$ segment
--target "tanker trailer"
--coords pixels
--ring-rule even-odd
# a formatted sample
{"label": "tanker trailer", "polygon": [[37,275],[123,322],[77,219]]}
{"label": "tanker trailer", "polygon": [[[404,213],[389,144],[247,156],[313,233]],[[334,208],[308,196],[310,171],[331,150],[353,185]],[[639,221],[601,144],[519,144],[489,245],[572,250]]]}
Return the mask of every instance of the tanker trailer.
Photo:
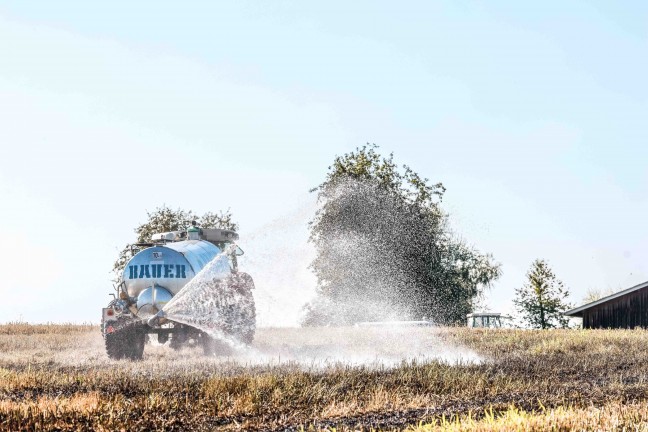
{"label": "tanker trailer", "polygon": [[[227,307],[212,311],[221,316],[220,334],[229,339],[246,344],[252,343],[256,327],[254,298],[251,291],[255,285],[249,275],[238,270],[237,257],[243,253],[234,243],[238,238],[238,234],[228,230],[199,228],[194,225],[186,231],[178,231],[155,234],[152,238],[152,242],[134,245],[142,249],[136,252],[124,268],[120,282],[116,288],[117,295],[102,312],[102,331],[108,356],[113,359],[142,359],[146,338],[155,336],[160,344],[168,342],[171,348],[178,349],[188,345],[202,345],[205,354],[212,354],[225,344],[200,329],[165,316],[162,308],[176,295],[208,264],[217,268],[208,271],[210,279],[200,283],[207,283],[209,291],[216,297],[236,293],[237,302],[228,302]],[[193,292],[187,291],[182,295],[191,296]]]}

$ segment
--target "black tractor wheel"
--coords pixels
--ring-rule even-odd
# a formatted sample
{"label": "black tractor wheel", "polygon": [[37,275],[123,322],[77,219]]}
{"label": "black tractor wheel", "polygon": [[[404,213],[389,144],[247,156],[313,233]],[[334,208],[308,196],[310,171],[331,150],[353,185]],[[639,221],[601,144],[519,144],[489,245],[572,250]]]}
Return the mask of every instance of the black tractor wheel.
{"label": "black tractor wheel", "polygon": [[189,341],[189,333],[188,329],[186,329],[184,325],[180,324],[176,324],[171,335],[171,339],[169,344],[170,348],[177,351],[188,345]]}
{"label": "black tractor wheel", "polygon": [[117,360],[121,359],[138,360],[142,359],[144,348],[146,341],[146,334],[144,324],[139,322],[127,322],[123,320],[119,320],[104,323],[104,336],[106,351],[109,358]]}
{"label": "black tractor wheel", "polygon": [[147,336],[145,330],[145,324],[141,323],[137,323],[128,327],[127,334],[128,344],[130,348],[127,354],[127,358],[131,360],[140,360],[143,358],[143,354]]}

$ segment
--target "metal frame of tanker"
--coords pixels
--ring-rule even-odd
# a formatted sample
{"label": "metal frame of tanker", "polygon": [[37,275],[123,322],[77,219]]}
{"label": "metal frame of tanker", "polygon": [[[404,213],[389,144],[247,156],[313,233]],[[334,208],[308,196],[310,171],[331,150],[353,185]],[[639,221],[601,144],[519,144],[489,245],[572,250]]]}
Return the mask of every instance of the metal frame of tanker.
{"label": "metal frame of tanker", "polygon": [[178,349],[189,342],[201,345],[208,355],[223,347],[218,341],[196,328],[166,319],[161,308],[176,294],[206,265],[216,256],[232,246],[237,248],[227,255],[227,263],[230,267],[229,272],[223,280],[214,281],[215,289],[225,283],[246,295],[242,309],[232,312],[244,317],[233,316],[227,323],[234,321],[225,331],[226,335],[244,343],[251,343],[255,328],[255,314],[254,301],[251,294],[254,284],[250,276],[238,271],[237,255],[242,255],[242,250],[233,244],[239,237],[237,233],[229,230],[198,228],[194,225],[186,231],[178,231],[154,234],[151,242],[135,244],[136,250],[131,246],[132,256],[123,270],[121,281],[115,288],[116,294],[107,307],[102,309],[102,331],[108,356],[114,359],[124,358],[134,360],[140,359],[149,334],[157,335],[158,342],[165,343],[171,339],[171,347]]}

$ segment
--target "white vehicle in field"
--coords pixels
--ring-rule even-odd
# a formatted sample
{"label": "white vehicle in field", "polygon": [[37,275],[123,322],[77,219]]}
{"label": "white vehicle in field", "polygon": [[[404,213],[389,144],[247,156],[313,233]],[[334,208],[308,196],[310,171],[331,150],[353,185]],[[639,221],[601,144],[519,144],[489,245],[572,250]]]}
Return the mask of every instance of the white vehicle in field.
{"label": "white vehicle in field", "polygon": [[467,314],[467,326],[470,328],[503,328],[510,327],[510,322],[511,318],[500,313],[486,312],[479,312]]}

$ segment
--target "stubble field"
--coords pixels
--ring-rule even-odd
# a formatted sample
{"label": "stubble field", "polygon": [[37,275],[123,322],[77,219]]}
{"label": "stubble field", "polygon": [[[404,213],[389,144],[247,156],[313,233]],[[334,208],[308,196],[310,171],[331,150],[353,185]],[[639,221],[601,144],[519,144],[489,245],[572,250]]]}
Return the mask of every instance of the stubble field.
{"label": "stubble field", "polygon": [[93,326],[8,324],[0,326],[0,429],[5,430],[316,430],[320,429],[357,430],[567,430],[580,429],[619,430],[648,430],[648,332],[640,330],[616,331],[557,331],[485,330],[417,328],[260,329],[253,348],[224,357],[206,359],[196,348],[176,352],[153,342],[147,345],[143,362],[111,361],[105,356],[99,329]]}

